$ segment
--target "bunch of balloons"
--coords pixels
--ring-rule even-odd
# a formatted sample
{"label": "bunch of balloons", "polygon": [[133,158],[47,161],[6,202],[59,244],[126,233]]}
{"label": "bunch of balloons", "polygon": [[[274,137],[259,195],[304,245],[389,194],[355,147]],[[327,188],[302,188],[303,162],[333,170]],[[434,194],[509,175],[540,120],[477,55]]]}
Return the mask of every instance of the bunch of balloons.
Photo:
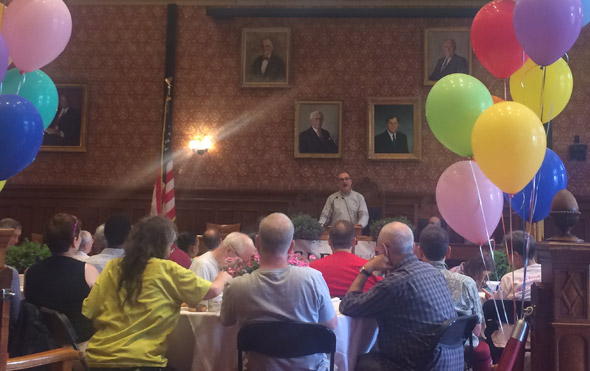
{"label": "bunch of balloons", "polygon": [[481,244],[487,241],[500,220],[503,206],[502,192],[517,214],[527,221],[537,222],[548,216],[551,202],[556,192],[567,187],[567,174],[562,161],[554,152],[546,148],[546,136],[543,125],[563,111],[572,94],[573,80],[570,68],[562,56],[574,45],[582,26],[590,22],[590,0],[495,0],[484,5],[474,19],[471,29],[471,40],[474,53],[485,68],[497,78],[510,79],[510,91],[514,102],[491,96],[486,87],[474,77],[463,74],[447,75],[437,82],[429,93],[426,103],[426,114],[429,126],[437,139],[450,150],[471,160],[455,163],[445,170],[439,179],[436,190],[437,204],[442,215],[452,228],[468,240]]}
{"label": "bunch of balloons", "polygon": [[[70,38],[72,27],[71,15],[63,0],[14,0],[6,7],[0,4],[0,132],[0,183],[24,169],[34,161],[42,142],[44,129],[50,125],[56,113],[58,105],[57,89],[50,77],[39,69],[51,62],[64,50]],[[16,67],[7,71],[10,64]]]}

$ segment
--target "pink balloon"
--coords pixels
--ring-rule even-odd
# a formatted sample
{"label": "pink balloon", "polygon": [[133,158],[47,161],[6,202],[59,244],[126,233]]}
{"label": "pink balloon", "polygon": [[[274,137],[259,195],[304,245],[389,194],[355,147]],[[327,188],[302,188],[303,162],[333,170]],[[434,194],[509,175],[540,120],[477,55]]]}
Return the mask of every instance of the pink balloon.
{"label": "pink balloon", "polygon": [[0,33],[0,80],[1,82],[4,78],[5,74],[6,74],[9,63],[9,59],[8,50],[4,39]]}
{"label": "pink balloon", "polygon": [[[445,220],[456,232],[469,241],[479,244],[487,242],[489,237],[494,231],[500,220],[503,208],[503,192],[489,180],[481,171],[477,163],[473,161],[460,161],[447,168],[439,178],[436,189],[436,198],[438,209]],[[478,192],[481,197],[481,208]]]}
{"label": "pink balloon", "polygon": [[5,38],[11,58],[18,69],[23,72],[31,72],[41,68],[55,59],[65,48],[71,35],[72,21],[68,8],[62,0],[13,0],[6,9],[3,19],[2,33]]}

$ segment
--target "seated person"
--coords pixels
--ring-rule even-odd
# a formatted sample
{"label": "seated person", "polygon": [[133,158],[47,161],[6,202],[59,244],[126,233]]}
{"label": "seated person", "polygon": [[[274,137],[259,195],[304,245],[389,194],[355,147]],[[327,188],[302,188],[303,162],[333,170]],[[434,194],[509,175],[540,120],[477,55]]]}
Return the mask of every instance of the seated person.
{"label": "seated person", "polygon": [[459,265],[450,269],[450,271],[471,277],[475,282],[479,291],[485,293],[486,299],[490,299],[493,297],[491,293],[484,289],[486,285],[489,274],[495,271],[495,263],[491,256],[488,252],[483,252],[483,260],[480,253],[475,254],[472,258],[467,261],[463,262]]}
{"label": "seated person", "polygon": [[[190,269],[198,276],[204,279],[212,281],[222,269],[225,263],[225,259],[229,257],[238,257],[244,261],[248,261],[255,251],[254,245],[252,241],[246,234],[239,232],[232,232],[226,236],[219,247],[200,256],[191,264]],[[207,230],[203,238],[207,235]]]}
{"label": "seated person", "polygon": [[[10,312],[10,322],[11,326],[15,324],[17,320],[20,307],[20,303],[22,300],[22,295],[20,285],[20,279],[18,271],[11,266],[5,265],[6,269],[10,269],[12,273],[11,285],[10,289],[16,295],[11,299]],[[0,228],[9,228],[14,229],[13,234],[8,242],[8,247],[17,245],[22,232],[22,227],[21,223],[14,219],[10,218],[5,218],[0,221]]]}
{"label": "seated person", "polygon": [[420,245],[418,248],[418,257],[422,260],[429,263],[434,267],[440,270],[444,277],[451,293],[455,309],[459,315],[477,315],[479,321],[473,331],[472,341],[477,362],[474,366],[477,370],[489,370],[491,365],[490,351],[488,345],[484,342],[479,342],[478,336],[481,334],[481,324],[484,320],[481,302],[475,281],[471,278],[465,275],[449,271],[445,263],[446,258],[450,257],[451,251],[448,233],[440,227],[435,225],[429,225],[420,233]]}
{"label": "seated person", "polygon": [[[509,251],[508,258],[510,262],[514,256],[512,263],[514,267],[514,272],[508,272],[502,278],[498,289],[494,294],[494,299],[510,300],[514,299],[518,301],[522,300],[524,290],[524,301],[531,301],[531,287],[533,283],[541,281],[541,265],[535,262],[535,239],[529,234],[519,230],[505,236],[503,245],[508,247]],[[503,332],[500,328],[491,335],[494,347],[500,348],[504,348],[512,333],[513,325],[502,323]],[[527,271],[526,283],[524,280],[524,273],[525,261],[526,259]],[[526,347],[530,348],[529,340]],[[527,242],[528,244],[528,255],[527,252]]]}
{"label": "seated person", "polygon": [[125,252],[123,248],[123,245],[132,227],[130,219],[126,216],[121,214],[116,214],[111,216],[105,221],[104,234],[107,243],[107,247],[98,254],[92,256],[87,259],[87,262],[93,265],[98,269],[99,273],[103,270],[107,262],[112,259],[123,256]]}
{"label": "seated person", "polygon": [[81,242],[80,234],[81,228],[81,223],[75,216],[64,213],[59,213],[51,218],[44,234],[44,241],[47,245],[52,255],[30,267],[25,274],[25,280],[24,293],[26,300],[38,307],[46,307],[65,314],[72,324],[77,334],[80,347],[84,348],[86,341],[94,334],[94,329],[90,320],[82,315],[82,303],[89,294],[91,288],[94,284],[98,275],[97,269],[91,265],[74,258]]}
{"label": "seated person", "polygon": [[[350,286],[358,274],[359,270],[367,261],[367,260],[357,256],[351,252],[353,247],[358,243],[355,234],[354,226],[350,221],[341,220],[335,222],[330,231],[328,242],[333,252],[333,254],[311,262],[309,266],[321,272],[328,286],[331,297],[343,297]],[[373,275],[367,282],[363,291],[371,289],[381,278]]]}
{"label": "seated person", "polygon": [[[441,272],[429,264],[419,261],[413,253],[414,239],[412,230],[404,223],[394,222],[384,226],[380,232],[377,241],[378,255],[367,262],[359,272],[340,304],[340,312],[351,317],[368,317],[375,318],[379,326],[379,332],[377,338],[377,348],[358,358],[356,370],[416,370],[420,369],[437,370],[463,370],[463,347],[449,348],[436,346],[436,331],[442,323],[457,316],[449,289]],[[362,288],[375,270],[387,271],[385,278],[368,291],[363,293]]]}
{"label": "seated person", "polygon": [[83,306],[83,314],[92,320],[96,330],[89,342],[87,352],[87,362],[90,368],[145,369],[157,370],[166,368],[167,339],[180,318],[180,306],[184,302],[195,307],[202,299],[208,299],[220,295],[225,283],[232,278],[225,272],[220,273],[211,283],[196,276],[176,263],[167,259],[172,245],[176,239],[175,226],[170,220],[157,216],[143,219],[133,229],[126,244],[126,253],[124,257],[112,259],[108,262]]}
{"label": "seated person", "polygon": [[198,252],[197,239],[195,234],[190,232],[183,232],[178,235],[176,244],[179,249],[183,251],[188,255],[192,262],[197,254]]}
{"label": "seated person", "polygon": [[[221,307],[220,320],[223,325],[229,326],[237,323],[241,326],[253,320],[299,321],[324,324],[331,329],[335,329],[338,321],[326,284],[320,272],[308,267],[296,267],[288,264],[288,250],[294,246],[293,236],[294,230],[292,222],[285,214],[273,213],[260,222],[256,244],[260,257],[260,268],[251,273],[235,278],[225,292]],[[280,359],[267,357],[250,351],[247,356],[248,370],[326,370],[329,363],[325,354],[316,354],[295,358]]]}
{"label": "seated person", "polygon": [[93,238],[90,232],[85,230],[81,230],[80,236],[81,242],[77,252],[74,254],[74,258],[81,261],[85,261],[89,258],[88,254],[92,248],[93,242]]}

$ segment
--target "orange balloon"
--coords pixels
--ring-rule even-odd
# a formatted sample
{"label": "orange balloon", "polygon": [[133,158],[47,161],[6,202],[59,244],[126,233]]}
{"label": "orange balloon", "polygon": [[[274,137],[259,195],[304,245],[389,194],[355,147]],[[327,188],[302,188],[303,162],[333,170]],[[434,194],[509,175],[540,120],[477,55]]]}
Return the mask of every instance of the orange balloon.
{"label": "orange balloon", "polygon": [[504,101],[505,100],[497,96],[493,95],[492,96],[493,104],[499,103]]}

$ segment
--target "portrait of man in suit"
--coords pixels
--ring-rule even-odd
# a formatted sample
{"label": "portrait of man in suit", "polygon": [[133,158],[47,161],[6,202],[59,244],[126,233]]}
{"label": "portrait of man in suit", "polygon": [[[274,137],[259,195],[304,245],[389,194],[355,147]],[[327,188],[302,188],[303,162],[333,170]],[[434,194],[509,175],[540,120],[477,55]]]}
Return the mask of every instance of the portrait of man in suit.
{"label": "portrait of man in suit", "polygon": [[457,28],[438,28],[425,30],[424,81],[425,85],[433,85],[439,80],[446,76],[456,73],[471,74],[471,53],[470,32],[468,28],[462,27]]}
{"label": "portrait of man in suit", "polygon": [[399,126],[399,121],[397,116],[391,115],[386,117],[386,130],[374,138],[374,149],[375,153],[409,153],[407,139],[406,135],[398,130]]}
{"label": "portrait of man in suit", "polygon": [[340,145],[341,147],[341,102],[296,102],[295,149],[295,157],[306,157],[337,158],[341,156]]}
{"label": "portrait of man in suit", "polygon": [[58,102],[58,107],[54,118],[50,125],[45,129],[41,149],[43,151],[74,152],[82,152],[86,151],[85,137],[86,129],[86,122],[85,118],[87,97],[86,92],[86,86],[81,84],[57,84],[56,86],[59,99]]}
{"label": "portrait of man in suit", "polygon": [[273,82],[278,81],[283,81],[285,78],[285,65],[282,58],[273,54],[273,44],[271,39],[266,38],[261,41],[261,48],[262,54],[255,59],[252,65],[252,74],[256,81],[269,81]]}
{"label": "portrait of man in suit", "polygon": [[284,87],[289,86],[289,64],[290,42],[290,29],[286,28],[246,28],[242,30],[242,44],[241,83],[243,87]]}
{"label": "portrait of man in suit", "polygon": [[436,81],[447,75],[455,73],[462,73],[469,74],[469,66],[466,58],[456,54],[457,45],[454,39],[448,39],[444,41],[443,46],[444,57],[439,59],[433,71],[429,76],[430,80]]}
{"label": "portrait of man in suit", "polygon": [[368,99],[368,125],[367,129],[368,137],[367,146],[369,159],[380,160],[416,160],[421,158],[421,125],[420,120],[421,114],[420,109],[421,97],[375,97]]}

